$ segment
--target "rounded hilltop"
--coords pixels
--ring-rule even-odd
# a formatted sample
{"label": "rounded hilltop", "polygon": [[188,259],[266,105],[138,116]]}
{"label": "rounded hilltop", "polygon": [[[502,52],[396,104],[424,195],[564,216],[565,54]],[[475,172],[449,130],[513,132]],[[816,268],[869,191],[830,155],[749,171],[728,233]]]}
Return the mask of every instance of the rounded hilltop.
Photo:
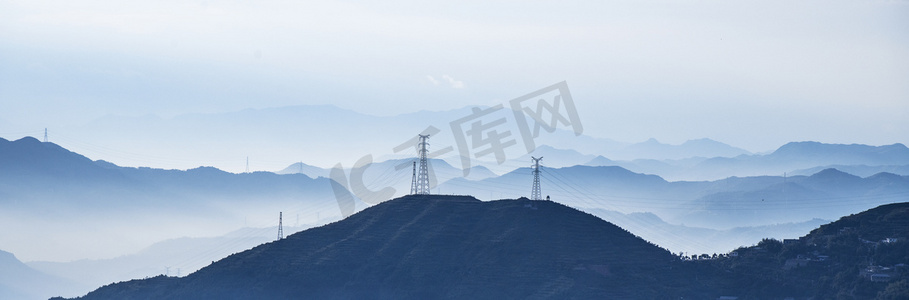
{"label": "rounded hilltop", "polygon": [[411,195],[390,200],[363,210],[341,221],[294,234],[282,240],[262,245],[226,258],[183,278],[172,279],[137,280],[106,286],[86,295],[83,299],[168,298],[262,299],[313,298],[433,299],[442,298],[502,299],[530,298],[655,298],[660,295],[677,293],[676,289],[655,284],[669,279],[668,265],[678,260],[668,251],[653,245],[604,220],[551,201],[534,201],[525,199],[482,201],[470,196],[446,195]]}

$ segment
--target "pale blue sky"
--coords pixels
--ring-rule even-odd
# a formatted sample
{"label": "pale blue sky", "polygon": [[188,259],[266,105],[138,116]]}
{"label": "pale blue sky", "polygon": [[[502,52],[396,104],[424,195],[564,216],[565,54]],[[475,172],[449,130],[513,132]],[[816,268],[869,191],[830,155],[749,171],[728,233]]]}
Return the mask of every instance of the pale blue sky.
{"label": "pale blue sky", "polygon": [[568,82],[585,124],[585,134],[633,143],[653,137],[672,144],[705,136],[753,151],[769,151],[789,141],[810,140],[834,143],[890,144],[909,141],[909,1],[658,1],[524,2],[453,1],[439,4],[411,1],[388,3],[297,1],[28,1],[0,1],[0,127],[0,135],[34,128],[74,126],[109,114],[133,116],[152,114],[166,117],[195,112],[220,112],[304,104],[329,104],[375,115],[393,115],[424,110],[447,110],[472,105],[493,105],[563,80]]}

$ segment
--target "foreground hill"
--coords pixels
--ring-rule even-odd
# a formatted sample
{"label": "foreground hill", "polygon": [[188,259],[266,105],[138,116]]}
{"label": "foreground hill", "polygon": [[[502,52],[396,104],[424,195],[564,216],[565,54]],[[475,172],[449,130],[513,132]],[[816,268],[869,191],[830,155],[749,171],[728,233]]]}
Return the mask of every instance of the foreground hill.
{"label": "foreground hill", "polygon": [[681,259],[603,220],[550,201],[508,200],[482,202],[467,196],[408,196],[371,207],[342,221],[309,230],[230,256],[182,279],[163,276],[108,285],[88,294],[81,299],[184,299],[391,298],[398,299],[477,298],[715,299],[725,295],[745,299],[906,299],[909,294],[909,240],[909,202],[885,205],[821,226],[803,238],[783,241],[767,239],[752,247],[742,247],[727,255],[699,255]]}
{"label": "foreground hill", "polygon": [[292,235],[283,240],[266,244],[226,258],[183,278],[158,277],[109,285],[88,294],[81,299],[132,299],[155,298],[198,299],[366,298],[422,299],[445,298],[656,298],[679,293],[685,287],[668,284],[672,265],[679,261],[672,254],[643,240],[612,224],[580,211],[550,201],[508,200],[482,202],[471,197],[453,196],[409,196],[379,204],[341,221]]}

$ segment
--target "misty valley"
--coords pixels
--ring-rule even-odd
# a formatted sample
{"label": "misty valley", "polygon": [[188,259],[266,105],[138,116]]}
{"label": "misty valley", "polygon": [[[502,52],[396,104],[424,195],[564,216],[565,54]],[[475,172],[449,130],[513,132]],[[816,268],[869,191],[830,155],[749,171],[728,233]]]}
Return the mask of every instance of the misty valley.
{"label": "misty valley", "polygon": [[[636,160],[612,161],[601,156],[543,146],[528,155],[544,157],[538,183],[546,200],[528,200],[534,170],[519,162],[472,167],[466,177],[454,159],[426,159],[434,181],[428,195],[411,195],[416,168],[415,158],[393,158],[342,170],[346,174],[360,173],[367,192],[385,187],[395,191],[378,203],[354,188],[349,190],[355,214],[345,215],[329,170],[298,162],[274,172],[231,173],[208,167],[181,170],[123,167],[101,160],[94,161],[49,142],[28,137],[14,141],[0,140],[0,200],[2,204],[2,298],[43,299],[58,296],[92,299],[157,298],[532,298],[715,298],[723,296],[768,299],[832,298],[844,293],[862,298],[906,294],[909,207],[901,204],[909,194],[909,174],[898,172],[909,166],[909,149],[900,144],[885,146],[843,145],[802,142],[786,144],[772,153],[709,158],[687,166],[687,170],[788,170],[779,175],[749,176],[697,181],[669,181],[657,175],[633,172],[626,168]],[[864,177],[841,171],[862,169]]]}

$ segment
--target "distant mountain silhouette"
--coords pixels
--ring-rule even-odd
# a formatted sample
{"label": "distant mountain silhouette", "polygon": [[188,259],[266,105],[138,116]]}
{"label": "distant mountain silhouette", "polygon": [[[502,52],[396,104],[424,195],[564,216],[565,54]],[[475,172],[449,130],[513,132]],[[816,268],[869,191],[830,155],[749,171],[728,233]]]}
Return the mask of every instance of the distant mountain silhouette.
{"label": "distant mountain silhouette", "polygon": [[314,166],[306,164],[302,162],[297,162],[299,163],[294,163],[287,167],[274,173],[283,175],[286,174],[303,174],[311,178],[325,177],[329,177],[329,170]]}
{"label": "distant mountain silhouette", "polygon": [[872,146],[856,144],[827,144],[816,142],[793,142],[782,146],[772,153],[768,155],[770,159],[779,161],[796,160],[807,164],[816,165],[839,161],[848,161],[852,164],[879,165],[892,164],[909,164],[909,148],[902,144],[896,144],[881,146]]}
{"label": "distant mountain silhouette", "polygon": [[589,161],[585,163],[584,164],[584,165],[593,166],[618,166],[617,162],[600,155]]}
{"label": "distant mountain silhouette", "polygon": [[[236,174],[226,172],[210,167],[200,167],[183,171],[146,168],[136,168],[120,167],[105,161],[93,161],[81,155],[74,153],[52,143],[44,143],[30,137],[11,142],[0,138],[0,180],[0,190],[9,195],[41,193],[49,189],[30,189],[35,186],[55,187],[51,190],[68,190],[65,197],[78,199],[79,193],[87,188],[76,185],[83,184],[103,190],[119,191],[125,189],[134,194],[132,198],[160,196],[162,192],[169,196],[181,195],[185,196],[205,194],[222,196],[226,199],[253,195],[259,197],[270,194],[320,190],[324,193],[328,191],[324,179],[318,180],[299,175],[279,175],[267,172]],[[88,190],[89,194],[99,190]],[[323,180],[323,185],[316,182]]]}
{"label": "distant mountain silhouette", "polygon": [[[144,246],[164,239],[188,235],[209,236],[242,227],[246,218],[253,220],[276,218],[278,212],[300,212],[300,206],[305,204],[303,223],[321,214],[322,219],[341,216],[327,178],[313,179],[303,175],[280,175],[264,172],[233,174],[209,167],[201,167],[184,171],[120,167],[104,161],[94,161],[51,143],[42,143],[33,138],[24,138],[16,141],[0,140],[0,218],[7,224],[19,224],[0,235],[0,244],[16,243],[18,247],[32,247],[27,250],[17,248],[8,250],[33,254],[53,251],[58,240],[70,240],[74,245],[64,254],[81,259],[82,251],[103,257],[108,253],[124,254],[113,250],[128,245],[117,236],[130,235],[130,241]],[[71,240],[83,234],[99,239]],[[29,236],[43,236],[33,241]],[[366,205],[359,202],[360,209]]]}
{"label": "distant mountain silhouette", "polygon": [[11,253],[0,250],[0,298],[5,299],[46,299],[53,296],[62,295],[74,295],[74,291],[84,290],[84,287],[67,280],[40,272],[29,267],[21,262]]}
{"label": "distant mountain silhouette", "polygon": [[835,165],[828,165],[796,170],[789,172],[789,176],[798,175],[811,175],[819,172],[825,169],[833,168],[851,174],[862,177],[866,177],[881,173],[888,173],[905,176],[909,175],[909,165],[879,165],[875,166],[863,165],[846,165],[839,164]]}
{"label": "distant mountain silhouette", "polygon": [[[888,172],[903,175],[909,175],[906,167],[909,163],[909,148],[901,144],[880,146],[832,144],[813,142],[793,142],[782,146],[772,153],[764,154],[708,157],[692,157],[681,159],[644,159],[622,160],[612,156],[597,158],[584,164],[594,166],[620,166],[635,172],[658,175],[671,181],[686,180],[716,180],[734,176],[782,175],[786,173],[790,175],[810,175],[827,168],[835,168],[865,177],[881,172]],[[656,140],[642,144],[657,144]]]}
{"label": "distant mountain silhouette", "polygon": [[795,170],[820,166],[835,165],[903,165],[909,164],[909,148],[902,144],[897,144],[881,146],[830,144],[814,142],[793,142],[782,146],[772,153],[764,155],[741,156],[733,158],[712,158],[704,161],[691,170],[704,176],[728,174],[730,169],[740,169],[749,172],[741,175],[756,175],[779,174]]}
{"label": "distant mountain silhouette", "polygon": [[689,140],[679,145],[664,144],[652,138],[644,142],[629,145],[617,153],[610,155],[612,157],[617,157],[625,159],[642,159],[673,160],[684,159],[694,157],[732,157],[750,154],[749,151],[709,139],[703,139]]}
{"label": "distant mountain silhouette", "polygon": [[[277,170],[285,166],[270,158],[279,157],[324,166],[369,154],[379,157],[392,153],[392,148],[432,126],[441,130],[431,138],[432,147],[456,145],[451,128],[451,122],[472,115],[472,106],[444,111],[422,111],[392,116],[379,116],[360,113],[330,105],[300,105],[262,109],[246,109],[232,112],[201,114],[186,114],[168,118],[151,115],[143,116],[108,116],[94,120],[85,125],[67,129],[66,138],[81,144],[102,145],[130,154],[154,154],[156,162],[162,157],[161,166],[184,169],[194,167],[184,161],[207,165],[215,165],[224,169],[242,164],[220,165],[225,161],[237,161],[251,155],[252,165],[269,164],[255,169]],[[633,144],[583,135],[579,136],[560,126],[555,132],[542,134],[534,139],[537,146],[548,145],[561,149],[571,149],[587,155],[601,155],[619,160],[650,159],[660,160],[696,157],[731,157],[750,152],[709,139],[691,140],[679,145],[664,144],[654,140]],[[141,156],[106,153],[112,157],[104,159],[123,165],[136,166],[135,160],[142,160]],[[522,150],[509,156],[509,160],[519,159],[527,151],[518,146]],[[517,136],[516,125],[510,122],[504,125],[515,127],[507,129]],[[492,165],[485,166],[500,174],[511,170],[498,170]],[[571,166],[558,163],[551,166]]]}
{"label": "distant mountain silhouette", "polygon": [[117,176],[104,168],[100,167],[88,158],[65,149],[53,143],[43,143],[32,137],[27,137],[14,141],[10,141],[0,138],[0,163],[1,177],[53,178],[83,181],[100,177],[106,180],[116,180]]}
{"label": "distant mountain silhouette", "polygon": [[[695,226],[717,227],[721,224],[736,223],[740,226],[751,226],[771,223],[782,223],[794,221],[798,218],[808,216],[825,219],[832,219],[837,216],[868,209],[879,205],[902,201],[909,192],[909,177],[886,173],[863,178],[833,169],[827,169],[810,176],[797,176],[788,178],[768,177],[769,183],[761,187],[721,192],[704,196],[692,201],[688,205],[692,210],[686,215],[678,217],[672,220]],[[735,180],[728,179],[719,182]]]}
{"label": "distant mountain silhouette", "polygon": [[229,257],[184,278],[159,277],[108,285],[88,294],[81,299],[173,298],[240,299],[330,298],[415,299],[444,298],[498,299],[507,298],[656,298],[678,294],[686,288],[664,284],[672,272],[670,267],[677,259],[667,251],[648,243],[601,219],[549,201],[509,200],[482,202],[470,197],[454,196],[409,196],[379,204],[339,222],[297,233],[283,240],[263,245]]}
{"label": "distant mountain silhouette", "polygon": [[585,155],[573,150],[563,149],[559,149],[546,145],[542,145],[537,147],[534,151],[519,158],[513,161],[512,164],[519,165],[529,165],[532,156],[535,157],[545,157],[541,164],[551,167],[568,167],[577,165],[581,165],[595,158],[593,155]]}
{"label": "distant mountain silhouette", "polygon": [[[87,144],[104,145],[129,153],[155,153],[156,157],[185,158],[197,163],[211,164],[250,156],[254,165],[258,161],[281,157],[323,166],[353,159],[369,154],[379,157],[392,153],[394,148],[431,126],[440,130],[430,141],[432,147],[456,145],[450,122],[472,115],[472,106],[444,111],[423,111],[392,116],[379,116],[360,113],[330,105],[301,105],[262,109],[248,109],[232,112],[205,114],[188,114],[167,118],[152,116],[131,117],[123,116],[109,116],[95,120],[83,126],[69,129],[68,138]],[[535,139],[538,144],[561,145],[589,153],[597,153],[620,147],[620,142],[586,136],[575,136],[573,132],[560,127],[553,133],[544,134]],[[118,157],[114,153],[110,160],[116,163],[119,159],[131,160],[135,157]],[[184,168],[195,167],[180,161],[169,162]],[[508,158],[518,158],[525,151]],[[278,170],[275,165],[267,169]],[[515,126],[514,122],[505,125]]]}
{"label": "distant mountain silhouette", "polygon": [[[637,173],[615,166],[575,166],[566,168],[542,168],[542,192],[558,202],[582,209],[595,208],[626,212],[652,212],[673,224],[719,229],[803,222],[813,219],[833,219],[852,212],[864,210],[878,205],[901,201],[909,191],[909,177],[883,173],[879,176],[861,178],[832,169],[810,176],[771,176],[735,177],[714,181],[669,182],[657,176]],[[455,179],[442,184],[442,189],[453,193],[482,195],[486,199],[502,198],[514,195],[529,195],[532,177],[530,168],[522,168],[501,176],[477,181]]]}

